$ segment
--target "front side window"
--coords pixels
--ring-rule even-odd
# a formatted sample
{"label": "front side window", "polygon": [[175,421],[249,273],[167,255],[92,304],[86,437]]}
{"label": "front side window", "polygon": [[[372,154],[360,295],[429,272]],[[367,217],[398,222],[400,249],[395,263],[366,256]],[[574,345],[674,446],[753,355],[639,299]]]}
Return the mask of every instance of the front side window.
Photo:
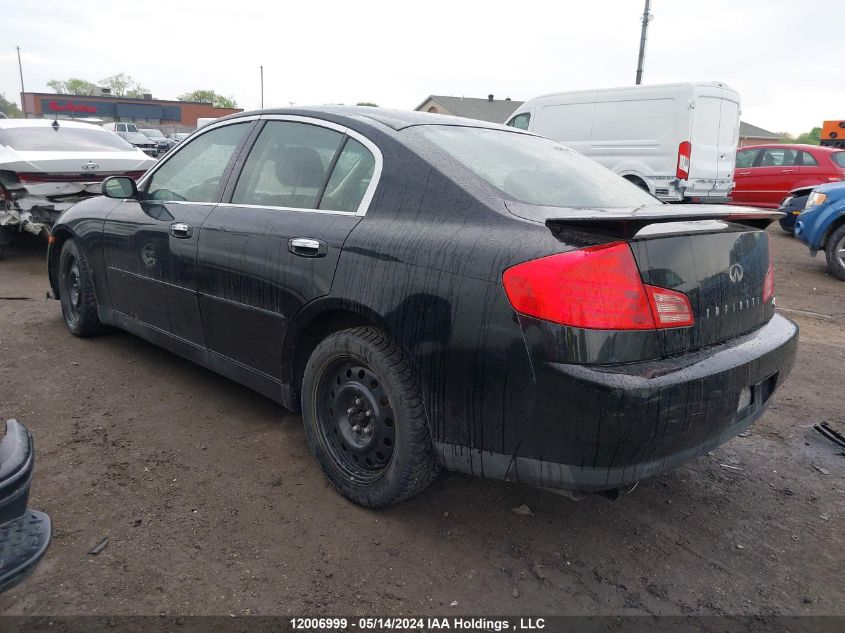
{"label": "front side window", "polygon": [[736,155],[736,168],[748,168],[752,167],[755,158],[757,154],[757,150],[746,150],[742,151],[738,151]]}
{"label": "front side window", "polygon": [[155,172],[147,183],[145,199],[167,201],[212,202],[217,201],[217,194],[221,179],[238,145],[251,127],[248,122],[229,125],[208,131],[184,145]]}
{"label": "front side window", "polygon": [[507,125],[518,129],[527,130],[529,129],[530,119],[530,113],[524,113],[516,116],[509,121]]}
{"label": "front side window", "polygon": [[343,133],[321,127],[304,123],[285,121],[269,121],[261,132],[244,165],[232,198],[232,203],[265,206],[310,209],[316,208],[334,158],[344,139]]}
{"label": "front side window", "polygon": [[505,198],[531,205],[574,208],[621,208],[660,204],[656,199],[638,187],[592,160],[549,139],[516,132],[485,128],[425,125],[407,129],[409,134],[420,135],[437,146],[444,152],[503,193]]}
{"label": "front side window", "polygon": [[830,155],[831,159],[837,167],[845,168],[845,151],[840,152],[836,152]]}
{"label": "front side window", "polygon": [[780,148],[764,149],[760,165],[762,167],[780,167],[795,166],[797,163],[798,152],[792,149]]}

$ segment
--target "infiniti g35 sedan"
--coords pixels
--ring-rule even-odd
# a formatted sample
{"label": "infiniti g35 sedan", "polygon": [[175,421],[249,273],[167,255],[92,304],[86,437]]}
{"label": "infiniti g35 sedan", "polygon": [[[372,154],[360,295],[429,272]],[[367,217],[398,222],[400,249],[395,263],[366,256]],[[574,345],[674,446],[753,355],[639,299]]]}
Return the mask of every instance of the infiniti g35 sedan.
{"label": "infiniti g35 sedan", "polygon": [[48,263],[51,285],[71,334],[85,337],[115,325],[248,386],[302,415],[310,448],[333,487],[360,505],[380,506],[401,501],[427,487],[441,467],[539,486],[585,492],[615,489],[689,461],[739,434],[760,417],[792,366],[799,338],[796,325],[775,312],[773,273],[766,226],[782,214],[735,207],[666,205],[594,162],[550,140],[517,129],[452,117],[369,108],[331,107],[246,112],[213,122],[179,145],[139,181],[117,176],[104,182],[104,197],[83,201],[64,213],[52,232]]}

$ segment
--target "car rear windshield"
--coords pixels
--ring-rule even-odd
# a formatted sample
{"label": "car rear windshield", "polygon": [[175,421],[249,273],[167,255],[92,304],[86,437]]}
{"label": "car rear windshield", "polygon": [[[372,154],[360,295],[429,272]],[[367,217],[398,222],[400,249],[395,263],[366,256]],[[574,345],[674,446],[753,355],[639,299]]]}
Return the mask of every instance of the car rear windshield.
{"label": "car rear windshield", "polygon": [[831,158],[837,166],[845,168],[845,151],[840,152],[836,152],[831,155]]}
{"label": "car rear windshield", "polygon": [[95,128],[89,129],[59,125],[58,130],[51,127],[20,127],[8,128],[0,130],[0,145],[4,145],[19,151],[89,151],[108,152],[131,151],[133,147],[120,137],[113,133]]}
{"label": "car rear windshield", "polygon": [[657,200],[645,191],[590,159],[551,140],[531,135],[494,129],[452,126],[418,126],[418,132],[483,179],[498,189],[509,199],[531,205],[573,208],[619,208],[658,204]]}

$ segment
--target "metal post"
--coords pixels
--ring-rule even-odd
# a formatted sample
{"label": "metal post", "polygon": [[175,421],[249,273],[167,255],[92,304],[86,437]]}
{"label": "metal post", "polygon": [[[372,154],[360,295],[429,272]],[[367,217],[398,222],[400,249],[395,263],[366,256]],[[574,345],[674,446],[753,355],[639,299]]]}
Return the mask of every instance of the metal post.
{"label": "metal post", "polygon": [[642,82],[642,78],[647,37],[647,33],[648,25],[651,19],[650,10],[650,0],[645,0],[645,6],[642,19],[642,26],[637,69],[636,74],[636,85],[640,85]]}
{"label": "metal post", "polygon": [[16,47],[18,60],[20,77],[21,89],[21,97],[20,95],[22,111],[23,109],[24,118],[28,118],[26,108],[24,102],[24,98],[23,93],[25,92],[21,61],[20,52],[20,47],[18,46]]}
{"label": "metal post", "polygon": [[263,65],[261,65],[260,67],[260,71],[261,93],[261,108],[264,108],[264,90],[263,69]]}

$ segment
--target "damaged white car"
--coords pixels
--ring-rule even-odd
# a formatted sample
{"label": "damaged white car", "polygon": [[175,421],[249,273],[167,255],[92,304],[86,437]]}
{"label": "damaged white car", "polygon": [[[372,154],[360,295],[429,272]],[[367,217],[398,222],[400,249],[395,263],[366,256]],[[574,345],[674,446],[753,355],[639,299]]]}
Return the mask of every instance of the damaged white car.
{"label": "damaged white car", "polygon": [[0,119],[0,253],[10,242],[15,232],[25,231],[35,234],[48,234],[53,223],[64,210],[80,199],[101,194],[101,182],[108,176],[121,175],[139,179],[156,161],[114,134],[96,125],[68,120],[30,119]]}

